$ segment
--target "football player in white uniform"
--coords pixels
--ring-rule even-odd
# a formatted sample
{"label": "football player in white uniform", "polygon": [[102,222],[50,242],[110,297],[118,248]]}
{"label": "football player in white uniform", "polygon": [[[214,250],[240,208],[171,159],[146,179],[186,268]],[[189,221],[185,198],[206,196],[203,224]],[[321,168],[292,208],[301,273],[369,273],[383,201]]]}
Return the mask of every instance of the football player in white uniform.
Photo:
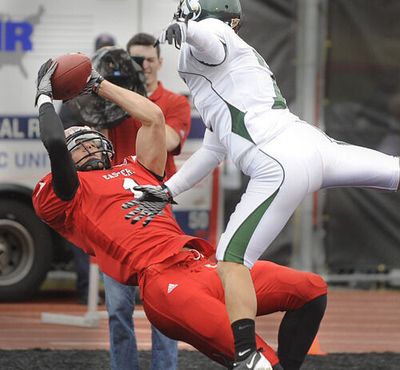
{"label": "football player in white uniform", "polygon": [[[206,129],[202,147],[190,158],[176,174],[165,183],[166,187],[142,187],[137,189],[144,191],[143,200],[158,200],[171,201],[171,197],[189,189],[211,172],[228,155],[242,172],[250,177],[248,186],[230,219],[217,247],[218,269],[225,291],[225,298],[235,340],[236,369],[270,369],[265,359],[257,350],[255,345],[254,322],[257,308],[255,295],[249,271],[255,262],[276,237],[305,196],[322,188],[344,186],[375,188],[396,191],[399,184],[399,158],[386,155],[376,151],[336,141],[290,112],[268,65],[255,49],[250,46],[237,35],[241,14],[240,0],[181,0],[174,18],[158,39],[162,43],[174,44],[180,51],[178,72],[189,88],[195,106],[203,119]],[[141,218],[161,211],[157,203],[150,209],[143,203],[131,212]],[[300,364],[281,364],[286,369],[298,369]]]}

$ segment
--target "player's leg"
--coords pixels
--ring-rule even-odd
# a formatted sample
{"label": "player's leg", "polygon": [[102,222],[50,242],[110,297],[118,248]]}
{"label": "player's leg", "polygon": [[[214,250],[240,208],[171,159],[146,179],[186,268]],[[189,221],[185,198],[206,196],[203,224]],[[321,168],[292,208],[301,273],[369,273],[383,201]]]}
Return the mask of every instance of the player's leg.
{"label": "player's leg", "polygon": [[[235,351],[237,360],[242,361],[249,352],[252,353],[256,348],[254,337],[255,327],[254,321],[257,307],[249,269],[281,231],[289,218],[308,191],[308,172],[289,155],[284,152],[286,146],[281,141],[279,145],[268,145],[257,153],[253,160],[251,171],[251,179],[247,188],[229,221],[226,230],[221,237],[217,249],[217,258],[219,262],[219,271],[225,291],[225,300],[230,319],[235,340]],[[274,156],[269,155],[269,151],[274,152]]]}
{"label": "player's leg", "polygon": [[317,333],[326,308],[327,300],[326,294],[316,298],[313,300],[304,304],[301,308],[291,311],[286,312],[279,328],[278,341],[278,354],[281,364],[285,370],[296,370],[300,369],[313,342]]}
{"label": "player's leg", "polygon": [[384,154],[378,151],[345,143],[333,141],[330,141],[323,146],[324,176],[322,187],[331,187],[344,186],[374,188],[393,191],[398,190],[400,173],[399,166],[399,158]]}
{"label": "player's leg", "polygon": [[[232,365],[234,349],[233,337],[224,301],[224,293],[222,285],[215,268],[200,267],[193,265],[187,268],[176,266],[159,274],[146,273],[144,280],[143,295],[144,306],[148,319],[165,334],[175,339],[187,342],[212,359],[226,366]],[[273,349],[266,344],[259,336],[256,344],[264,349],[264,354],[272,364],[276,364],[278,360]]]}
{"label": "player's leg", "polygon": [[400,173],[399,158],[379,152],[379,151],[334,140],[315,127],[306,123],[301,121],[294,125],[282,135],[286,141],[290,143],[291,152],[298,156],[302,161],[304,166],[309,169],[310,187],[310,191],[315,191],[321,188],[336,187],[359,187],[374,188],[386,190],[398,190]]}
{"label": "player's leg", "polygon": [[105,274],[103,274],[106,301],[106,305],[109,317],[110,354],[111,370],[139,370],[139,366],[137,346],[132,315],[134,310],[136,287],[123,285]]}
{"label": "player's leg", "polygon": [[256,263],[251,271],[258,300],[258,315],[263,315],[279,311],[286,311],[280,326],[278,336],[278,354],[280,362],[285,370],[296,370],[300,368],[316,335],[326,307],[327,293],[327,285],[320,276],[315,274],[296,270],[265,261],[261,261]]}
{"label": "player's leg", "polygon": [[252,282],[249,270],[247,266],[235,262],[223,261],[218,262],[218,270],[221,281],[224,287],[226,308],[228,312],[231,325],[231,329],[234,337],[235,351],[235,361],[240,361],[245,359],[256,350],[255,321],[257,303],[255,291]]}

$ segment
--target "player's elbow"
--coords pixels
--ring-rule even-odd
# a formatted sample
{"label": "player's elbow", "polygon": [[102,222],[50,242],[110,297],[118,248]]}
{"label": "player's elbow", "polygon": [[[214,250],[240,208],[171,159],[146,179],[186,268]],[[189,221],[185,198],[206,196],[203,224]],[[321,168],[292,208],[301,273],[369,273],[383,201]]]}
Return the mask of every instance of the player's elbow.
{"label": "player's elbow", "polygon": [[162,111],[158,106],[154,104],[151,114],[149,116],[149,122],[150,122],[152,126],[157,126],[164,127],[165,123],[165,121],[164,116]]}

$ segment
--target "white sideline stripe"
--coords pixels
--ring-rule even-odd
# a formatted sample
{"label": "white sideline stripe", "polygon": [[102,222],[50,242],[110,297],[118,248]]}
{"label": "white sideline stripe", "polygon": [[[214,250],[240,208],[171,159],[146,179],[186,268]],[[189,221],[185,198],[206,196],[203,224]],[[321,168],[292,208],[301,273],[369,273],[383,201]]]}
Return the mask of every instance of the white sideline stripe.
{"label": "white sideline stripe", "polygon": [[[109,342],[107,341],[94,342],[88,341],[56,341],[58,342],[52,341],[54,342],[50,342],[51,345],[56,346],[64,345],[76,348],[77,346],[82,347],[91,347],[95,346],[102,345],[105,347],[109,347]],[[150,346],[151,348],[151,341],[142,341],[141,344],[145,346]]]}
{"label": "white sideline stripe", "polygon": [[[57,313],[53,313],[43,312],[41,315],[41,320],[43,323],[67,325],[85,327],[98,327],[100,319],[108,318],[108,314],[107,311],[97,311],[98,305],[99,277],[99,269],[97,264],[93,262],[91,257],[89,272],[89,286],[87,312],[83,316]],[[143,311],[135,310],[133,316],[134,317],[141,318],[146,317]]]}
{"label": "white sideline stripe", "polygon": [[[108,315],[107,311],[97,311],[93,312],[89,312],[82,316],[57,313],[51,313],[43,312],[41,315],[41,320],[43,323],[75,326],[88,327],[99,327],[99,319],[107,319]],[[146,318],[145,312],[142,310],[135,310],[133,316],[135,318]]]}

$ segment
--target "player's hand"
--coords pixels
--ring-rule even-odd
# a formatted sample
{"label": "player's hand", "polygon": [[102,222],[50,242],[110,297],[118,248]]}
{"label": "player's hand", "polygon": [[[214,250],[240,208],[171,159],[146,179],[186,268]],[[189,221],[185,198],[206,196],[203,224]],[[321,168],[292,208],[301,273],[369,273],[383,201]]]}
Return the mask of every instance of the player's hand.
{"label": "player's hand", "polygon": [[92,68],[91,74],[88,81],[86,85],[82,91],[79,95],[83,95],[98,94],[99,88],[100,88],[100,84],[104,81],[104,79],[96,70]]}
{"label": "player's hand", "polygon": [[134,224],[144,218],[143,226],[147,226],[152,221],[154,217],[161,213],[167,204],[176,204],[171,195],[168,188],[164,184],[160,186],[147,185],[143,186],[136,186],[132,189],[143,193],[141,196],[131,201],[126,202],[122,206],[123,209],[129,209],[135,207],[137,208],[134,209],[125,216],[125,219],[132,219],[130,223]]}
{"label": "player's hand", "polygon": [[161,214],[167,203],[163,202],[148,202],[146,201],[140,202],[134,200],[124,203],[122,207],[125,209],[131,208],[137,205],[137,207],[127,214],[125,215],[125,219],[127,220],[131,219],[131,223],[134,224],[143,219],[144,218],[143,227],[147,226],[157,215]]}
{"label": "player's hand", "polygon": [[178,50],[181,48],[182,43],[186,42],[187,23],[181,20],[177,20],[179,21],[174,21],[168,25],[166,29],[162,33],[158,39],[158,42],[162,44],[168,42],[171,46],[172,42]]}
{"label": "player's hand", "polygon": [[51,81],[51,78],[57,66],[57,62],[52,60],[53,59],[49,59],[39,68],[36,84],[37,88],[35,100],[35,105],[36,107],[39,96],[43,94],[48,96],[51,98],[53,97]]}
{"label": "player's hand", "polygon": [[174,200],[168,187],[164,184],[161,185],[155,186],[151,185],[135,186],[134,185],[133,190],[142,192],[141,196],[137,198],[137,201],[162,202],[174,204],[178,204]]}

